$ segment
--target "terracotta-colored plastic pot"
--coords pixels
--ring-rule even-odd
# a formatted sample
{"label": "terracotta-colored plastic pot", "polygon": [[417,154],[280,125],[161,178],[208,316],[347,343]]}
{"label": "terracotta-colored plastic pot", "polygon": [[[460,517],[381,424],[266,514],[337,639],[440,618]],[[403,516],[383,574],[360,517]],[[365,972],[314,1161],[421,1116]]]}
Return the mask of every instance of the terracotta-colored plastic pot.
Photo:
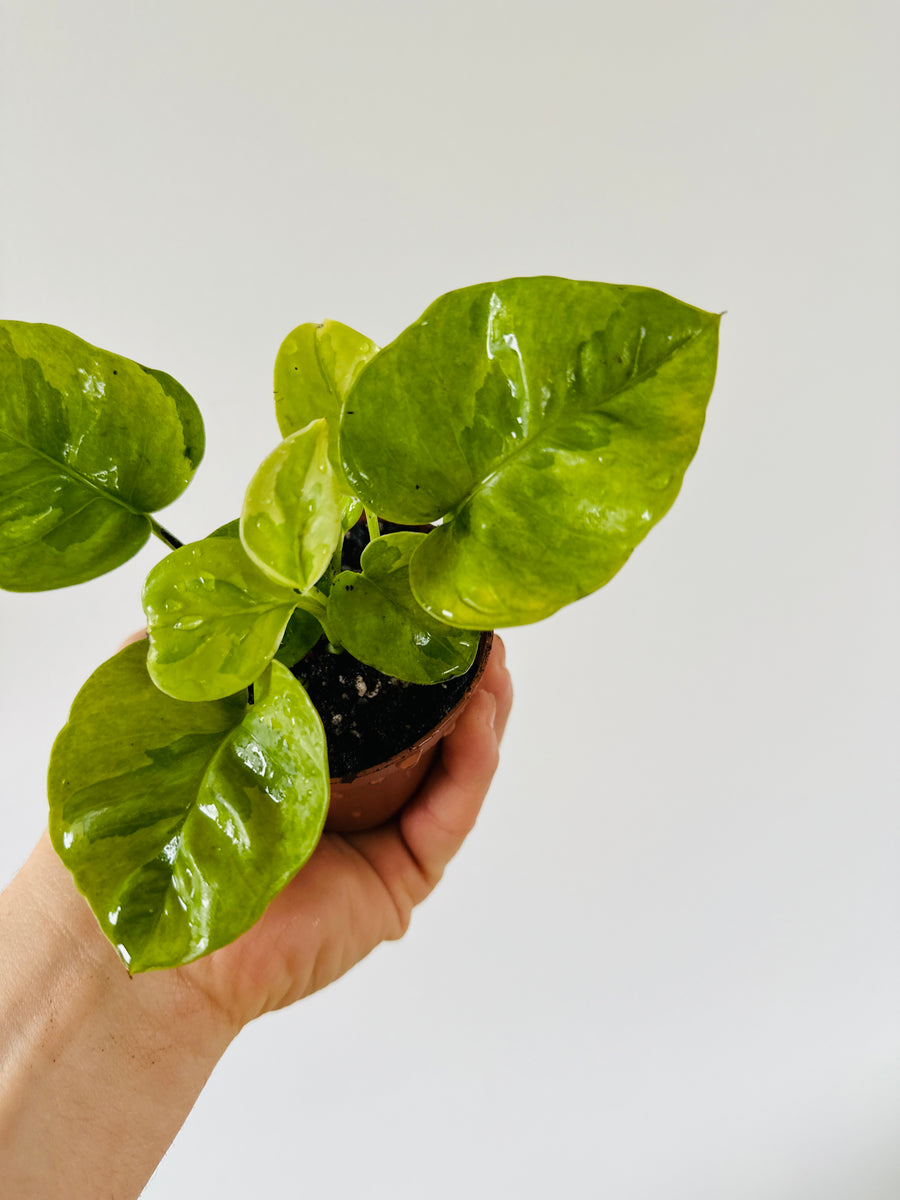
{"label": "terracotta-colored plastic pot", "polygon": [[337,832],[354,832],[375,827],[396,814],[422,782],[437,753],[441,739],[451,732],[484,673],[491,649],[493,634],[485,631],[481,637],[475,661],[476,669],[465,691],[453,708],[441,722],[411,746],[399,752],[385,762],[374,765],[348,778],[331,780],[331,798],[325,829]]}

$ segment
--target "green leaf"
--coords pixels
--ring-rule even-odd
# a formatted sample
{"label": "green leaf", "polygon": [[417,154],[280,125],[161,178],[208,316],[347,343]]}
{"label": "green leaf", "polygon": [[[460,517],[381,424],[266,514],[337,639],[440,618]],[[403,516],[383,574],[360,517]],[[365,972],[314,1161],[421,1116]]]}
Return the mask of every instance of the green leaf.
{"label": "green leaf", "polygon": [[341,523],[343,502],[328,457],[328,433],[325,421],[320,419],[288,437],[264,460],[247,489],[241,517],[240,534],[244,547],[254,562],[278,584],[305,592],[312,587],[328,567],[342,533]]}
{"label": "green leaf", "polygon": [[49,772],[50,832],[55,848],[89,902],[103,930],[132,972],[180,965],[229,943],[255,923],[271,900],[309,858],[321,834],[328,802],[328,769],[322,724],[303,687],[277,662],[257,684],[255,704],[248,708],[242,696],[197,704],[182,703],[163,694],[152,684],[145,667],[146,643],[131,644],[97,670],[80,691],[53,749]]}
{"label": "green leaf", "polygon": [[238,517],[228,522],[219,526],[206,536],[209,538],[231,538],[239,540],[239,530],[240,522]]}
{"label": "green leaf", "polygon": [[212,700],[229,696],[255,681],[276,653],[298,597],[290,590],[278,587],[252,563],[235,537],[215,536],[174,550],[150,571],[142,594],[150,641],[148,669],[155,684],[169,695],[185,701]]}
{"label": "green leaf", "polygon": [[363,514],[364,510],[362,502],[354,497],[347,497],[344,502],[342,509],[342,528],[345,532],[355,526],[359,519]]}
{"label": "green leaf", "polygon": [[37,591],[80,583],[109,571],[135,555],[151,533],[148,515],[176,500],[190,480],[204,452],[203,421],[191,397],[172,377],[92,346],[57,326],[0,321],[0,587],[16,591]]}
{"label": "green leaf", "polygon": [[291,668],[305,657],[307,653],[319,640],[323,633],[322,627],[313,615],[298,608],[290,618],[275,656],[276,660]]}
{"label": "green leaf", "polygon": [[205,431],[201,414],[193,398],[180,383],[167,373],[157,369],[142,366],[141,369],[156,380],[164,393],[172,399],[183,430],[185,454],[196,470],[205,452]]}
{"label": "green leaf", "polygon": [[322,417],[329,425],[332,465],[343,484],[343,473],[337,450],[337,433],[343,401],[360,370],[379,348],[363,335],[339,322],[328,320],[319,324],[309,323],[298,326],[284,340],[276,358],[274,377],[276,415],[282,435],[286,437]]}
{"label": "green leaf", "polygon": [[348,478],[367,506],[397,522],[412,524],[445,517],[443,524],[418,549],[409,569],[414,595],[430,612],[454,624],[479,629],[537,621],[607,582],[672,504],[697,447],[714,378],[719,318],[652,289],[538,277],[484,284],[447,294],[366,366],[347,398],[340,442]]}
{"label": "green leaf", "polygon": [[335,580],[328,602],[328,623],[330,636],[337,639],[355,657],[385,674],[414,683],[427,684],[440,682],[466,672],[473,662],[479,641],[478,633],[453,628],[429,615],[414,599],[409,585],[409,564],[414,552],[431,534],[401,532],[383,536],[365,546],[361,559],[362,573],[344,572]]}

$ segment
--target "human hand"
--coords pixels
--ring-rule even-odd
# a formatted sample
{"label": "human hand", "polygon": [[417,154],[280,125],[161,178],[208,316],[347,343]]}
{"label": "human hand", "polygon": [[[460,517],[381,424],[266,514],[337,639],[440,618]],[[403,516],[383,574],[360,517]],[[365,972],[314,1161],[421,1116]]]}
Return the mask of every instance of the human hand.
{"label": "human hand", "polygon": [[483,679],[451,734],[443,740],[438,758],[416,794],[393,820],[371,831],[349,834],[325,833],[309,862],[268,907],[261,920],[233,943],[175,971],[210,1001],[236,1029],[262,1013],[285,1006],[335,980],[382,941],[400,938],[407,928],[413,910],[432,890],[473,826],[497,765],[499,746],[511,708],[512,688],[502,641],[497,635]]}
{"label": "human hand", "polygon": [[231,944],[181,968],[148,972],[130,978],[44,834],[28,862],[0,898],[0,1022],[6,1033],[0,1053],[0,1172],[12,1194],[50,1200],[67,1200],[74,1177],[84,1200],[138,1196],[233,1036],[252,1018],[297,1000],[335,980],[382,941],[402,936],[414,907],[430,893],[475,822],[497,764],[499,743],[511,708],[512,691],[502,643],[497,637],[481,682],[418,791],[393,820],[370,831],[344,835],[326,833],[310,860],[252,928]]}

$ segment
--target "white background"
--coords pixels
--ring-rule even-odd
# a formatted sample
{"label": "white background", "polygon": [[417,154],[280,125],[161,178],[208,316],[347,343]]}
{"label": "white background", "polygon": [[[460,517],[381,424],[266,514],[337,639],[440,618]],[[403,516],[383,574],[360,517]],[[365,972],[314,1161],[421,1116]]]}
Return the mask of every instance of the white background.
{"label": "white background", "polygon": [[[255,464],[278,440],[269,389],[278,341],[298,322],[334,316],[385,343],[447,289],[506,275],[544,273],[656,286],[724,317],[718,381],[702,446],[675,508],[606,590],[507,640],[518,694],[501,770],[477,830],[403,942],[383,948],[328,991],[247,1030],[229,1052],[145,1195],[152,1198],[314,1196],[322,1200],[491,1197],[641,1200],[888,1200],[900,1195],[900,965],[898,961],[897,668],[897,303],[896,8],[874,0],[641,3],[352,0],[281,2],[6,0],[2,68],[2,313],[64,325],[91,341],[171,372],[193,392],[207,420],[208,456],[193,486],[162,520],[187,540],[232,517]],[[43,827],[46,756],[77,687],[141,619],[139,585],[160,551],[151,546],[114,574],[66,592],[1,596],[3,802],[0,883],[13,874]]]}

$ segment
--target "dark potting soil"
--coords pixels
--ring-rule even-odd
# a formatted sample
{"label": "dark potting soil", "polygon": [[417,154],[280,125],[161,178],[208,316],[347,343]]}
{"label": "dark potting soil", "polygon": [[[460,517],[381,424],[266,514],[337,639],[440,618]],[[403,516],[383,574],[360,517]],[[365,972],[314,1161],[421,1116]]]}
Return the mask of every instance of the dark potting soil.
{"label": "dark potting soil", "polygon": [[425,735],[447,715],[465,691],[476,668],[474,664],[468,672],[444,683],[429,685],[411,684],[385,675],[362,663],[347,652],[332,654],[323,638],[293,670],[303,684],[323,720],[327,739],[330,773],[334,778],[346,778],[387,759]]}
{"label": "dark potting soil", "polygon": [[[347,652],[332,654],[324,637],[293,670],[308,692],[323,721],[327,740],[331,777],[345,779],[386,760],[423,737],[447,715],[464,693],[476,669],[476,663],[464,674],[446,682],[432,685],[413,684],[387,676],[361,662]],[[360,570],[360,554],[369,540],[364,521],[352,529],[345,539],[342,563],[344,569]],[[387,533],[411,529],[425,531],[428,527],[401,526],[381,520],[381,533]]]}

